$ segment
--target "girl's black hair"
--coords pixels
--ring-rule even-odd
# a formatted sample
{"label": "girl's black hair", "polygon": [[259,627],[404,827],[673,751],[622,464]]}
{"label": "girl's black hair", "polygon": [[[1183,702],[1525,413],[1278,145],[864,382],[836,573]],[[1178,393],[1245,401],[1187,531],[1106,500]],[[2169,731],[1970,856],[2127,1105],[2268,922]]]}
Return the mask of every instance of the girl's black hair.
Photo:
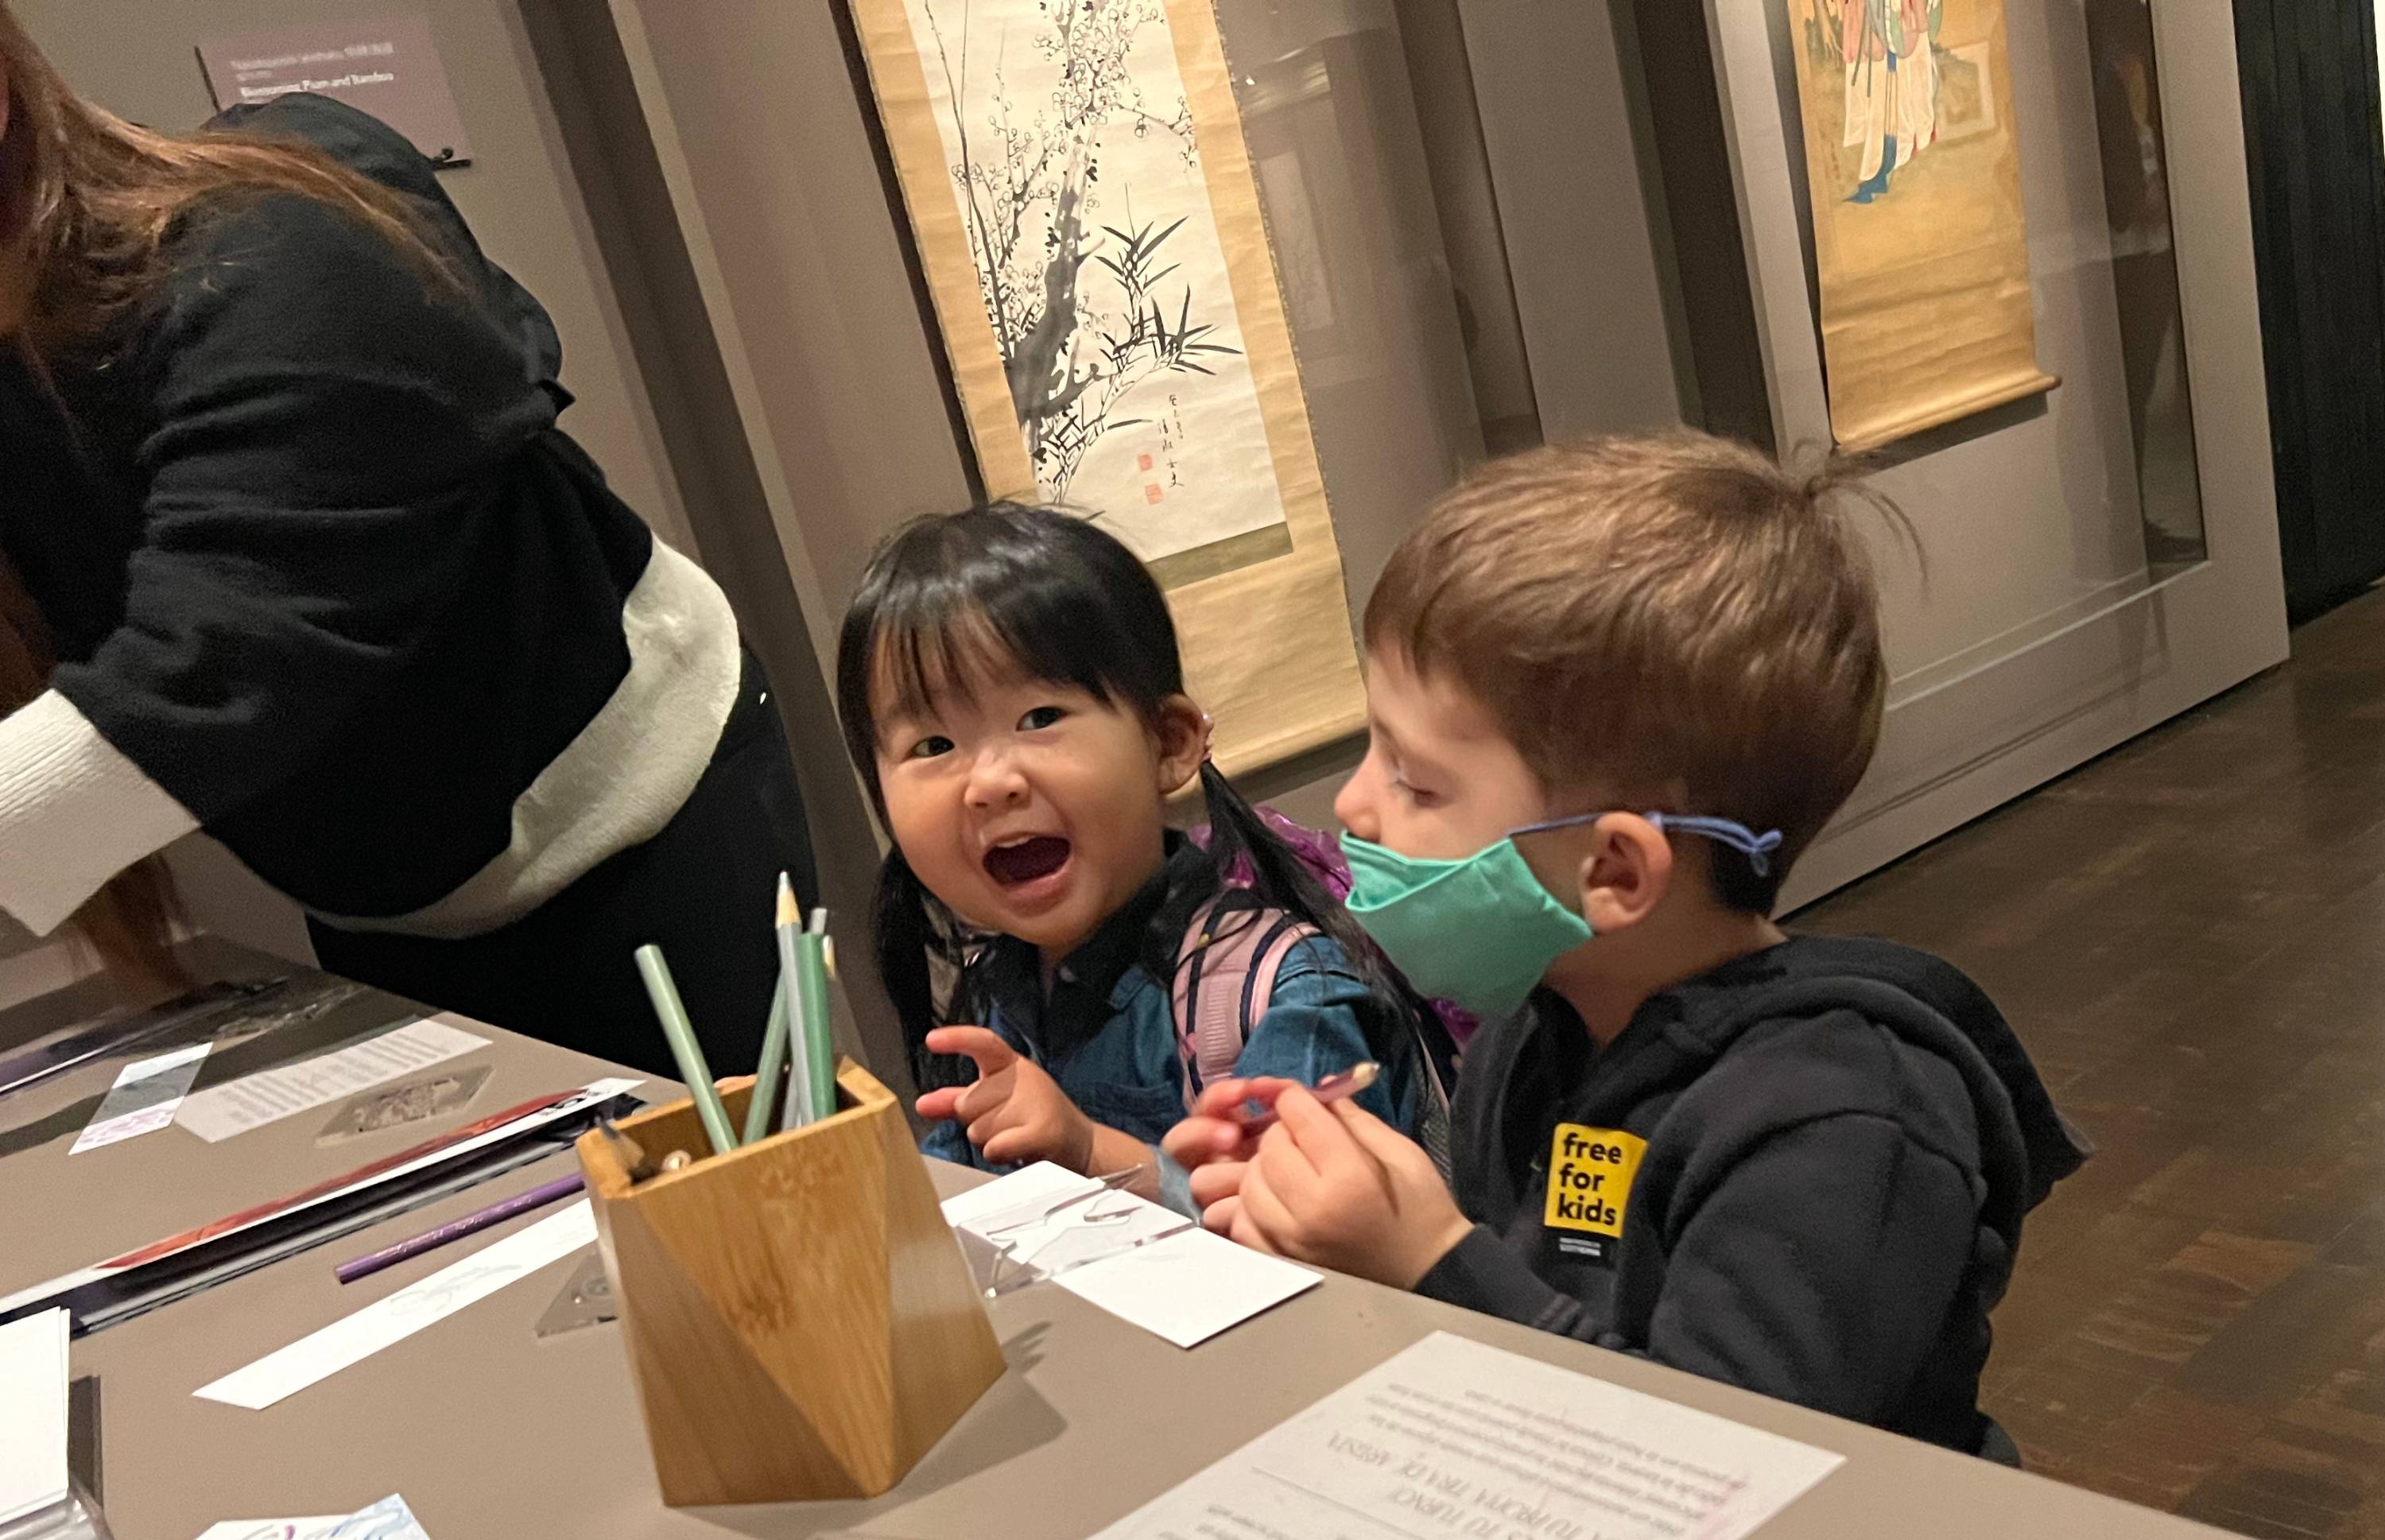
{"label": "girl's black hair", "polygon": [[[902,710],[924,709],[940,690],[957,689],[1002,656],[1032,677],[1073,687],[1155,725],[1168,700],[1185,692],[1176,629],[1159,585],[1127,546],[1081,518],[1034,507],[1000,503],[916,520],[890,538],[872,557],[844,619],[839,644],[837,695],[845,745],[883,825],[887,811],[878,771],[873,683],[883,679]],[[880,973],[898,1012],[920,1086],[953,1083],[958,1061],[936,1063],[922,1041],[940,1020],[936,969],[962,980],[969,962],[963,927],[913,873],[898,846],[886,858],[877,895],[874,930]],[[1255,898],[1306,921],[1330,936],[1387,1004],[1405,997],[1384,975],[1373,946],[1295,855],[1274,835],[1213,762],[1200,770],[1211,826],[1208,849],[1216,873],[1248,871]],[[1153,927],[1144,961],[1163,982],[1174,970],[1174,945],[1205,894],[1178,895]],[[1364,1023],[1373,1050],[1388,1064],[1413,1049],[1395,1008]]]}

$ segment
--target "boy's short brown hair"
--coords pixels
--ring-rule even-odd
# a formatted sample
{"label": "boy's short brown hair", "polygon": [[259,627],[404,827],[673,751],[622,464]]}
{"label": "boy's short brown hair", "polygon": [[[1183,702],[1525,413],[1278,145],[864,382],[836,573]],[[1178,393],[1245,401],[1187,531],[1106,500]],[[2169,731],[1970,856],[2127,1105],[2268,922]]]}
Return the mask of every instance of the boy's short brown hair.
{"label": "boy's short brown hair", "polygon": [[1783,837],[1766,877],[1735,854],[1718,850],[1713,867],[1723,899],[1738,908],[1768,911],[1789,867],[1854,789],[1877,745],[1886,684],[1874,580],[1863,547],[1838,507],[1845,495],[1863,497],[1842,465],[1800,477],[1754,448],[1697,432],[1612,437],[1537,449],[1484,465],[1446,495],[1395,552],[1366,610],[1367,650],[1398,649],[1418,671],[1453,680],[1483,703],[1550,791],[1617,799],[1625,808],[1723,816]]}

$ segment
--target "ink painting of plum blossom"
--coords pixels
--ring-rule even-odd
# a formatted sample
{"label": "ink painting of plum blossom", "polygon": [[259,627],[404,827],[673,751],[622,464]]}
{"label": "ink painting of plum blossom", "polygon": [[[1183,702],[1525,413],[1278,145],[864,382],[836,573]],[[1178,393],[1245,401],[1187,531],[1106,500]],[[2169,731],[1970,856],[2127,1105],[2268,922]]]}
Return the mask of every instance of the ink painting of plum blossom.
{"label": "ink painting of plum blossom", "polygon": [[848,0],[915,260],[984,495],[1055,506],[1093,520],[1137,552],[1166,589],[1186,664],[1188,689],[1215,720],[1214,758],[1230,775],[1280,763],[1361,731],[1365,703],[1341,559],[1251,149],[1211,0]]}
{"label": "ink painting of plum blossom", "polygon": [[[1292,546],[1266,407],[1209,180],[1212,142],[1231,134],[1234,160],[1242,164],[1239,120],[1199,123],[1179,64],[1176,19],[1167,0],[899,0],[903,32],[870,48],[891,138],[899,115],[933,121],[935,158],[929,179],[905,169],[905,192],[989,490],[1063,507],[1101,522],[1168,578],[1183,582],[1282,554]],[[977,317],[946,313],[965,263],[999,367],[968,368]],[[885,84],[891,74],[909,83],[914,56],[925,98],[899,105]],[[905,56],[900,72],[881,67],[888,48]],[[1263,226],[1241,234],[1265,257]],[[917,121],[904,125],[915,149],[927,144]]]}

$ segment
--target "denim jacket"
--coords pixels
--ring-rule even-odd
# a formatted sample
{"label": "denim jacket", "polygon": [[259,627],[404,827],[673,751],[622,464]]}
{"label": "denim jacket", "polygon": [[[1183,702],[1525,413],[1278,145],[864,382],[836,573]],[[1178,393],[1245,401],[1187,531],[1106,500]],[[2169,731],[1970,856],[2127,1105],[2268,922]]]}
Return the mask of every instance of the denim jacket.
{"label": "denim jacket", "polygon": [[[998,939],[980,964],[986,1026],[1045,1070],[1087,1117],[1145,1143],[1160,1174],[1162,1202],[1182,1213],[1195,1214],[1185,1171],[1157,1148],[1162,1135],[1186,1114],[1168,979],[1152,972],[1150,956],[1173,956],[1198,895],[1215,890],[1214,869],[1199,847],[1173,841],[1170,858],[1146,887],[1056,970],[1047,996],[1033,949],[1010,938]],[[1310,1083],[1376,1056],[1363,1023],[1390,1020],[1396,1008],[1368,989],[1336,942],[1319,935],[1296,945],[1279,970],[1265,1014],[1254,1024],[1236,1069],[1240,1076],[1280,1076]],[[1357,1101],[1403,1133],[1414,1135],[1420,1104],[1412,1055],[1402,1055]],[[957,1121],[933,1127],[922,1146],[927,1155],[989,1171],[1014,1169],[986,1162]],[[1396,1025],[1378,1036],[1393,1041],[1405,1031]],[[1060,1040],[1075,1045],[1055,1052],[1045,1045]]]}

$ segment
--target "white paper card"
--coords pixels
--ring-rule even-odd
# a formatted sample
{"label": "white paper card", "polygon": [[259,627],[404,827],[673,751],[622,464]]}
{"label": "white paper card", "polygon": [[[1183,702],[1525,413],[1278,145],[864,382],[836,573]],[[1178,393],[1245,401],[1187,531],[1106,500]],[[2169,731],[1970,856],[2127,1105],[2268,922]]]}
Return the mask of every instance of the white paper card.
{"label": "white paper card", "polygon": [[1192,1221],[1161,1206],[1043,1161],[953,1200],[946,1207],[948,1218],[956,1204],[963,1216],[957,1226],[1004,1252],[1001,1276],[1018,1282],[1054,1278],[1192,1227]]}
{"label": "white paper card", "polygon": [[1581,1540],[1742,1540],[1843,1462],[1841,1456],[1447,1333],[1432,1334],[1098,1535],[1095,1540],[1188,1540],[1215,1535],[1299,1535],[1305,1540],[1437,1540],[1443,1536],[1575,1536]]}
{"label": "white paper card", "polygon": [[429,1540],[426,1534],[400,1496],[393,1495],[355,1514],[291,1519],[231,1521],[213,1524],[197,1540]]}
{"label": "white paper card", "polygon": [[261,1071],[203,1092],[183,1102],[174,1121],[211,1143],[343,1098],[484,1045],[487,1040],[442,1019],[423,1019],[339,1051],[281,1069]]}
{"label": "white paper card", "polygon": [[210,1041],[126,1065],[69,1151],[70,1156],[162,1129],[172,1122],[213,1045]]}
{"label": "white paper card", "polygon": [[1181,1347],[1189,1348],[1319,1283],[1317,1273],[1196,1228],[1065,1273],[1055,1279],[1060,1287]]}
{"label": "white paper card", "polygon": [[986,1183],[943,1201],[940,1207],[948,1225],[976,1233],[978,1224],[1043,1196],[1059,1197],[1085,1189],[1087,1179],[1050,1162],[1037,1162],[993,1182]]}
{"label": "white paper card", "polygon": [[393,1495],[352,1516],[332,1529],[324,1540],[429,1540],[427,1535],[400,1496]]}
{"label": "white paper card", "polygon": [[60,1308],[0,1326],[0,1526],[50,1508],[68,1497],[69,1313]]}
{"label": "white paper card", "polygon": [[195,1391],[196,1396],[260,1410],[406,1338],[595,1241],[595,1224],[584,1198],[409,1286]]}
{"label": "white paper card", "polygon": [[1182,1215],[1124,1192],[1096,1192],[1091,1180],[1047,1162],[1040,1162],[948,1200],[942,1206],[948,1222],[993,1245],[1006,1246],[1012,1262],[1180,1346],[1189,1348],[1313,1286],[1317,1274],[1204,1233]]}

